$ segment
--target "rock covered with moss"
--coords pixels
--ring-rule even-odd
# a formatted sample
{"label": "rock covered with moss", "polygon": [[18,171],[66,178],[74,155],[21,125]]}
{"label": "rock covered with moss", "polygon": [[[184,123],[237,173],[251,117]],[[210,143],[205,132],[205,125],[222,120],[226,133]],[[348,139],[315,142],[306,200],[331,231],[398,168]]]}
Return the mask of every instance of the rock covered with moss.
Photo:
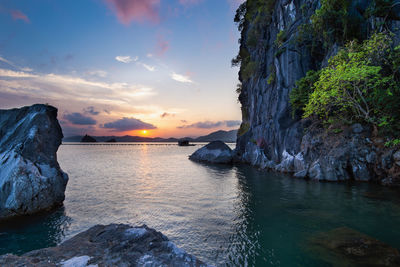
{"label": "rock covered with moss", "polygon": [[57,161],[57,157],[56,153],[63,137],[61,128],[57,119],[57,109],[47,105],[32,105],[34,106],[25,107],[18,109],[0,110],[0,160],[1,164],[0,173],[0,220],[7,219],[13,217],[32,214],[41,211],[48,210],[62,204],[65,197],[64,193],[67,184],[68,178],[67,174],[62,171]]}
{"label": "rock covered with moss", "polygon": [[112,224],[108,225],[97,225],[75,236],[56,247],[42,249],[29,252],[21,256],[17,256],[9,254],[0,256],[0,266],[62,266],[67,267],[77,266],[81,267],[108,266],[185,266],[189,267],[194,266],[199,267],[208,266],[193,256],[188,254],[183,250],[179,248],[161,233],[144,225],[137,227],[121,224]]}

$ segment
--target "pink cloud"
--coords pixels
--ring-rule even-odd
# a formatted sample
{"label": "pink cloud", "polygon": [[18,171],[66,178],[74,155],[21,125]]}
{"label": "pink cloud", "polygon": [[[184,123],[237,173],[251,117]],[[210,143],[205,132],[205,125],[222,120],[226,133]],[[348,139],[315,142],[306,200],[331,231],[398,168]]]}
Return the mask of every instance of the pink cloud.
{"label": "pink cloud", "polygon": [[159,10],[160,0],[105,0],[110,8],[115,12],[119,21],[125,25],[129,25],[132,21],[141,22],[149,21],[154,23],[158,23],[160,19],[159,14]]}
{"label": "pink cloud", "polygon": [[28,17],[23,13],[19,10],[11,10],[10,13],[13,19],[16,20],[22,20],[28,23],[30,23],[30,21]]}
{"label": "pink cloud", "polygon": [[170,46],[169,42],[168,41],[164,39],[164,37],[160,35],[157,39],[156,50],[156,54],[159,56],[163,56],[168,50]]}

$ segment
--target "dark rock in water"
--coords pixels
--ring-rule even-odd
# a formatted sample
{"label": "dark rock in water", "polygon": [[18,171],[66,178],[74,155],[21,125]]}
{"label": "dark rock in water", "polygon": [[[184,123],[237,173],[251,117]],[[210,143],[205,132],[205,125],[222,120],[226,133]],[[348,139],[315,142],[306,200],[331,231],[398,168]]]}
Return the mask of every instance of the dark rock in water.
{"label": "dark rock in water", "polygon": [[13,217],[32,214],[40,211],[49,210],[56,206],[61,205],[65,197],[64,193],[68,180],[67,174],[62,171],[57,161],[57,157],[56,153],[63,137],[61,128],[57,120],[57,109],[50,106],[40,104],[18,109],[4,110],[0,110],[0,161],[1,165],[0,172],[0,220],[8,219]]}
{"label": "dark rock in water", "polygon": [[86,134],[83,138],[82,136],[81,142],[97,142],[96,139]]}
{"label": "dark rock in water", "polygon": [[108,143],[113,143],[117,142],[115,138],[113,138],[106,141]]}
{"label": "dark rock in water", "polygon": [[220,141],[215,141],[211,142],[205,146],[195,151],[189,158],[190,159],[195,161],[199,161],[213,163],[231,163],[233,155],[232,151],[229,146],[227,146],[224,142]]}
{"label": "dark rock in water", "polygon": [[77,235],[56,247],[42,249],[29,252],[21,256],[17,256],[9,254],[0,256],[0,266],[94,266],[197,266],[208,266],[179,248],[161,233],[144,225],[139,227],[134,227],[122,224],[112,224],[107,226],[101,225],[97,225],[84,232]]}
{"label": "dark rock in water", "polygon": [[400,266],[400,254],[399,250],[371,237],[352,229],[345,227],[341,227],[327,232],[321,233],[314,237],[310,240],[311,248],[315,254],[334,265],[341,266]]}

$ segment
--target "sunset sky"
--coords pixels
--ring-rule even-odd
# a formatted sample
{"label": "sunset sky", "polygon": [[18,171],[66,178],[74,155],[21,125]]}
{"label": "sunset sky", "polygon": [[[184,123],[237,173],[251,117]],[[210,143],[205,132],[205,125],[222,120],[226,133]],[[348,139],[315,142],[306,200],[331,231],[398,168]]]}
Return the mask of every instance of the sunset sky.
{"label": "sunset sky", "polygon": [[241,116],[236,91],[238,69],[230,67],[230,60],[237,54],[239,34],[233,21],[234,13],[241,0],[75,0],[61,1],[39,0],[0,0],[0,108],[3,109],[47,102],[60,110],[58,116],[65,136],[87,133],[93,135],[144,135],[141,130],[146,129],[148,136],[170,137],[199,136],[221,129],[229,130],[238,128]]}

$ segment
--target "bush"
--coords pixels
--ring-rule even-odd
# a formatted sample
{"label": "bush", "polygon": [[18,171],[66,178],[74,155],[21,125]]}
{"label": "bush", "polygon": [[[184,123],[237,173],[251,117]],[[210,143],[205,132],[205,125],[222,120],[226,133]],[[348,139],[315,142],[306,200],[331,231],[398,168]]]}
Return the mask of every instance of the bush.
{"label": "bush", "polygon": [[238,131],[237,134],[239,137],[243,135],[247,132],[248,132],[250,128],[250,124],[245,122],[242,122]]}
{"label": "bush", "polygon": [[293,89],[290,94],[290,102],[292,109],[292,113],[293,117],[296,113],[302,113],[309,100],[310,93],[311,94],[314,90],[314,84],[319,78],[320,71],[317,71],[311,70],[307,72],[306,76],[302,78],[296,82],[296,86]]}
{"label": "bush", "polygon": [[270,66],[271,71],[267,80],[267,82],[269,85],[275,83],[276,77],[276,70],[275,65],[271,65],[271,68]]}
{"label": "bush", "polygon": [[277,35],[275,42],[275,44],[278,48],[282,46],[283,44],[287,39],[287,34],[285,30],[281,30]]}
{"label": "bush", "polygon": [[242,62],[241,75],[242,81],[245,81],[251,78],[257,72],[258,68],[258,63],[255,61],[250,61],[245,65],[244,66]]}
{"label": "bush", "polygon": [[331,58],[327,67],[322,69],[317,80],[313,85],[314,90],[310,95],[307,103],[304,108],[304,117],[315,115],[324,120],[334,118],[344,121],[360,121],[373,125],[376,129],[380,128],[389,133],[395,134],[400,132],[400,77],[399,73],[400,61],[400,47],[393,48],[391,35],[381,33],[372,35],[369,39],[360,44],[355,41],[349,42],[335,57]]}

